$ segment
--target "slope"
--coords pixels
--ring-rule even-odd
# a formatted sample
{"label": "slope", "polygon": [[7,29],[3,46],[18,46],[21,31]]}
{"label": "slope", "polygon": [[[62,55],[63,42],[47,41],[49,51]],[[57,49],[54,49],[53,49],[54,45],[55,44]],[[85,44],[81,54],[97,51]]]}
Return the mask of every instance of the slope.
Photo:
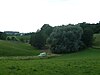
{"label": "slope", "polygon": [[39,54],[39,51],[32,47],[28,44],[17,42],[10,41],[6,41],[0,40],[0,56],[31,56]]}

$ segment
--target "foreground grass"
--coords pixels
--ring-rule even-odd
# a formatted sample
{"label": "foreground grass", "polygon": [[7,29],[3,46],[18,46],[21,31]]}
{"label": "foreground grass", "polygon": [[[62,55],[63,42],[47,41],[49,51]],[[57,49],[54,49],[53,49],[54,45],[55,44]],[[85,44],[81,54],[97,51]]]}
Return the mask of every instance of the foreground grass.
{"label": "foreground grass", "polygon": [[26,60],[0,60],[0,75],[100,75],[100,50],[98,49],[94,49],[90,48],[90,49],[83,51],[75,53],[62,55],[59,57],[50,58],[46,59],[42,59]]}
{"label": "foreground grass", "polygon": [[6,41],[0,40],[0,56],[31,56],[39,54],[39,51],[36,49],[32,47],[28,44],[17,42]]}

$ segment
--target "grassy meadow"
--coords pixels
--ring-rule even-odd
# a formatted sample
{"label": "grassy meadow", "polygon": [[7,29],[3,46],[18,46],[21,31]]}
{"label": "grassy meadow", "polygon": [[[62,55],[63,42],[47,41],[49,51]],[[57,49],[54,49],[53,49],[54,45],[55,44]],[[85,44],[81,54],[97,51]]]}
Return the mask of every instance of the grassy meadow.
{"label": "grassy meadow", "polygon": [[[68,54],[63,54],[59,56],[52,57],[43,59],[40,58],[30,59],[30,56],[29,59],[15,59],[14,60],[10,59],[0,59],[0,75],[100,75],[100,49],[98,48],[89,48],[87,49],[79,52]],[[16,56],[23,55],[19,57],[22,57],[23,58],[23,56],[26,58],[30,55],[31,56],[38,55],[39,53],[39,51],[34,48],[33,49],[30,45],[21,43],[14,42],[14,43],[7,41],[8,42],[4,41],[0,41],[0,54],[1,52],[0,56],[3,56],[3,53],[6,52],[4,55],[4,56],[9,55],[7,56],[11,56],[15,55]],[[95,46],[96,46],[100,47],[100,45],[98,45],[100,42],[97,42],[95,40]],[[96,34],[95,37],[100,36]],[[99,37],[98,40],[99,41]],[[96,39],[97,41],[97,38]]]}
{"label": "grassy meadow", "polygon": [[0,56],[31,56],[36,55],[41,51],[39,51],[28,44],[26,43],[17,42],[11,41],[6,41],[0,40]]}
{"label": "grassy meadow", "polygon": [[1,59],[0,62],[0,75],[100,75],[100,50],[96,49],[91,49],[90,47],[90,49],[76,53],[62,55],[58,57],[43,59],[39,59],[23,60],[9,60]]}

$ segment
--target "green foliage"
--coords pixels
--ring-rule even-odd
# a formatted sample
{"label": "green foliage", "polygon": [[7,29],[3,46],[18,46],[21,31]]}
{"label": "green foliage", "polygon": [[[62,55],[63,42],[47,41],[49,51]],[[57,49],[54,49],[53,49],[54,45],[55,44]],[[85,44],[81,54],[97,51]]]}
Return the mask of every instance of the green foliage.
{"label": "green foliage", "polygon": [[32,34],[30,41],[30,44],[35,47],[41,49],[45,49],[46,47],[45,48],[46,44],[46,41],[49,36],[51,33],[53,29],[52,27],[47,24],[44,24],[41,29],[42,30],[37,31],[37,32]]}
{"label": "green foliage", "polygon": [[2,40],[6,40],[7,35],[3,32],[0,32],[0,39]]}
{"label": "green foliage", "polygon": [[41,28],[42,35],[43,34],[45,34],[46,39],[49,37],[52,32],[53,28],[54,27],[52,27],[48,24],[44,24]]}
{"label": "green foliage", "polygon": [[93,38],[93,33],[91,29],[89,28],[85,28],[84,31],[82,38],[83,43],[88,47],[91,47],[92,46]]}
{"label": "green foliage", "polygon": [[100,48],[100,34],[94,34],[94,38],[93,45],[94,48]]}
{"label": "green foliage", "polygon": [[[94,33],[98,33],[100,29],[99,26],[100,28],[100,23],[94,24],[92,24],[84,22],[82,23],[80,23],[74,26],[75,25],[70,24],[66,26],[63,25],[63,26],[52,27],[48,25],[50,24],[44,24],[40,30],[35,33],[33,33],[31,37],[30,42],[31,45],[40,49],[45,49],[47,45],[47,48],[50,47],[52,52],[55,53],[65,53],[77,51],[81,50],[88,47],[91,47],[93,43],[93,35]],[[48,41],[48,45],[47,43]]]}
{"label": "green foliage", "polygon": [[6,40],[13,41],[19,41],[19,39],[15,36],[8,36],[7,35]]}
{"label": "green foliage", "polygon": [[83,31],[82,39],[81,39],[83,42],[86,48],[87,47],[91,47],[93,42],[93,31],[92,26],[86,23],[81,23],[80,26],[82,27]]}
{"label": "green foliage", "polygon": [[66,53],[78,51],[80,47],[81,40],[81,36],[83,32],[82,33],[82,28],[78,26],[69,25],[67,26],[59,26],[55,27],[55,28],[48,39],[49,40],[47,40],[50,46],[52,52],[55,53]]}
{"label": "green foliage", "polygon": [[94,33],[100,33],[100,22],[91,26],[94,26]]}
{"label": "green foliage", "polygon": [[28,35],[17,36],[19,35],[15,36],[8,36],[7,35],[6,40],[13,41],[18,41],[24,43],[29,43],[30,37],[32,35],[26,34]]}
{"label": "green foliage", "polygon": [[100,33],[100,22],[95,24],[92,24],[84,22],[83,23],[79,23],[80,26],[84,29],[84,28],[89,27],[92,31],[95,35],[95,33]]}
{"label": "green foliage", "polygon": [[7,38],[5,39],[10,41],[11,39],[11,37],[7,36]]}
{"label": "green foliage", "polygon": [[45,39],[44,35],[40,32],[35,33],[32,37],[34,38],[32,38],[33,40],[33,42],[31,43],[32,45],[33,46],[40,49],[44,49],[43,48],[45,44]]}
{"label": "green foliage", "polygon": [[17,36],[12,36],[11,40],[14,41],[20,41],[15,37]]}
{"label": "green foliage", "polygon": [[19,41],[25,43],[29,43],[30,39],[30,38],[32,34],[28,34],[27,32],[27,34],[20,36],[16,36],[17,39],[19,39]]}
{"label": "green foliage", "polygon": [[0,56],[31,56],[39,54],[39,51],[36,49],[32,47],[28,44],[18,42],[14,41],[6,41],[0,40]]}

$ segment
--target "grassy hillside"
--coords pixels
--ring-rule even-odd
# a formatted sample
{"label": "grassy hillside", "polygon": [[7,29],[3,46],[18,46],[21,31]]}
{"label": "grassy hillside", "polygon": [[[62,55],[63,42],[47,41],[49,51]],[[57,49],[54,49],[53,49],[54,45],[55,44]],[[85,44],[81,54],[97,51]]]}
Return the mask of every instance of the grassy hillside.
{"label": "grassy hillside", "polygon": [[30,56],[31,54],[31,56],[39,54],[39,51],[32,47],[28,44],[17,42],[6,41],[0,40],[0,56]]}

